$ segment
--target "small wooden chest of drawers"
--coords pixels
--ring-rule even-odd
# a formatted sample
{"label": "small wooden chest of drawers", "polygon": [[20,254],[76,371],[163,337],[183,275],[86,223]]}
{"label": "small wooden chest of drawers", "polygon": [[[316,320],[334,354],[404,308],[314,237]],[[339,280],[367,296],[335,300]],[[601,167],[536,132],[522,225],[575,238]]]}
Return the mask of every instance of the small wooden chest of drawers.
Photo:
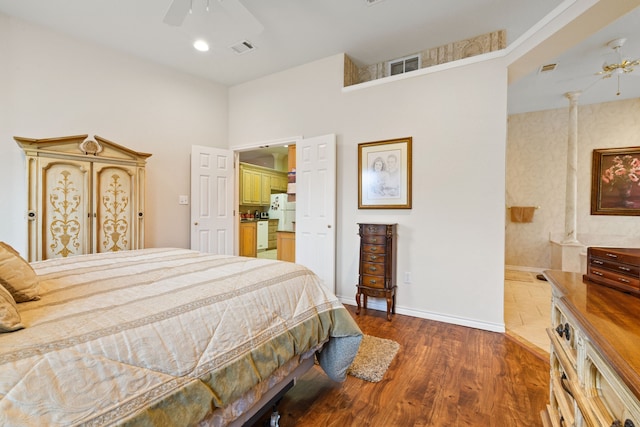
{"label": "small wooden chest of drawers", "polygon": [[584,275],[584,279],[599,284],[611,287],[640,297],[640,248],[617,248],[589,247],[587,251],[587,273]]}
{"label": "small wooden chest of drawers", "polygon": [[359,224],[360,248],[359,278],[357,288],[356,299],[357,307],[356,314],[360,313],[362,296],[364,296],[364,308],[367,309],[367,297],[385,298],[387,302],[387,319],[391,321],[391,314],[395,312],[396,276],[396,230],[397,224],[364,224]]}

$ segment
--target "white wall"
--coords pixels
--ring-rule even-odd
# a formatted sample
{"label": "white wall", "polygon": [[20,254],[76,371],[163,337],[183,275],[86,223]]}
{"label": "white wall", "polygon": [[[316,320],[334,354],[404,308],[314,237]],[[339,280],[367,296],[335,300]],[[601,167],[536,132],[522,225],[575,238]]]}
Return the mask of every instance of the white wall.
{"label": "white wall", "polygon": [[[506,223],[506,255],[505,260],[507,265],[541,268],[551,268],[551,248],[548,235],[562,235],[564,231],[564,215],[568,121],[568,100],[567,108],[512,115],[508,126],[506,200],[508,205],[526,205],[541,206],[536,212],[532,223]],[[577,234],[581,243],[592,245],[640,246],[640,220],[633,216],[590,215],[591,191],[592,154],[594,149],[640,146],[640,99],[634,99],[582,106],[578,107],[578,179]]]}
{"label": "white wall", "polygon": [[[498,59],[342,93],[343,55],[337,55],[231,88],[229,93],[230,145],[236,147],[297,135],[314,136],[336,132],[338,138],[337,269],[337,294],[345,301],[353,303],[358,272],[357,222],[398,222],[398,312],[492,330],[503,330],[504,192],[506,121],[506,66]],[[357,143],[413,136],[413,210],[357,210]],[[404,271],[411,271],[413,284],[403,284]]]}
{"label": "white wall", "polygon": [[189,155],[191,145],[227,146],[227,89],[223,86],[72,38],[0,14],[0,239],[12,244],[22,253],[26,253],[25,197],[26,191],[23,153],[12,137],[44,138],[82,134],[97,135],[134,150],[151,153],[147,165],[146,246],[189,247],[189,206],[178,206],[178,194],[189,194]]}

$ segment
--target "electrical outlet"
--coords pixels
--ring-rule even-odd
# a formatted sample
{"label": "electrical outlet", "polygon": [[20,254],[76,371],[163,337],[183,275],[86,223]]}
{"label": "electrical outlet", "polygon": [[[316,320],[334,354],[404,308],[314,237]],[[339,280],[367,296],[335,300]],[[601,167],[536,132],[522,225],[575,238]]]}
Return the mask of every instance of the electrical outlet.
{"label": "electrical outlet", "polygon": [[179,195],[179,204],[182,205],[188,205],[189,201],[188,200],[188,195]]}
{"label": "electrical outlet", "polygon": [[404,281],[405,284],[410,284],[412,281],[411,272],[405,272]]}

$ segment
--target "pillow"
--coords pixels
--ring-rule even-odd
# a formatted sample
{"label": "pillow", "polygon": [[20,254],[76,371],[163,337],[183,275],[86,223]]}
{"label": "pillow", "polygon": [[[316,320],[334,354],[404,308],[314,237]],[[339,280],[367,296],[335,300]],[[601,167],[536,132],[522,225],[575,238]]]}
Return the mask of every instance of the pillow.
{"label": "pillow", "polygon": [[2,286],[0,286],[0,333],[11,332],[25,327],[20,323],[21,319],[14,300],[10,293]]}
{"label": "pillow", "polygon": [[18,252],[9,245],[0,241],[0,285],[10,292],[16,303],[39,299],[39,283],[38,278],[30,264],[21,257]]}

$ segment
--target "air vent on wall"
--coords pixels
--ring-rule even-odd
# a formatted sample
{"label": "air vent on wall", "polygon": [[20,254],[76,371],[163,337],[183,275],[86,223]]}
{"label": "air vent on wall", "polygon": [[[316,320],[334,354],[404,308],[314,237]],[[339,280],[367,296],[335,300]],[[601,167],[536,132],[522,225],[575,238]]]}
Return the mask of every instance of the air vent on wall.
{"label": "air vent on wall", "polygon": [[245,40],[242,41],[237,43],[229,47],[235,52],[235,53],[239,55],[254,50],[255,48],[249,41]]}
{"label": "air vent on wall", "polygon": [[550,64],[542,65],[539,70],[539,73],[543,73],[550,72],[555,70],[557,66],[557,64],[553,63],[554,64]]}
{"label": "air vent on wall", "polygon": [[406,57],[400,58],[387,62],[387,74],[390,76],[404,73],[416,70],[420,68],[421,60],[421,54],[416,54]]}

